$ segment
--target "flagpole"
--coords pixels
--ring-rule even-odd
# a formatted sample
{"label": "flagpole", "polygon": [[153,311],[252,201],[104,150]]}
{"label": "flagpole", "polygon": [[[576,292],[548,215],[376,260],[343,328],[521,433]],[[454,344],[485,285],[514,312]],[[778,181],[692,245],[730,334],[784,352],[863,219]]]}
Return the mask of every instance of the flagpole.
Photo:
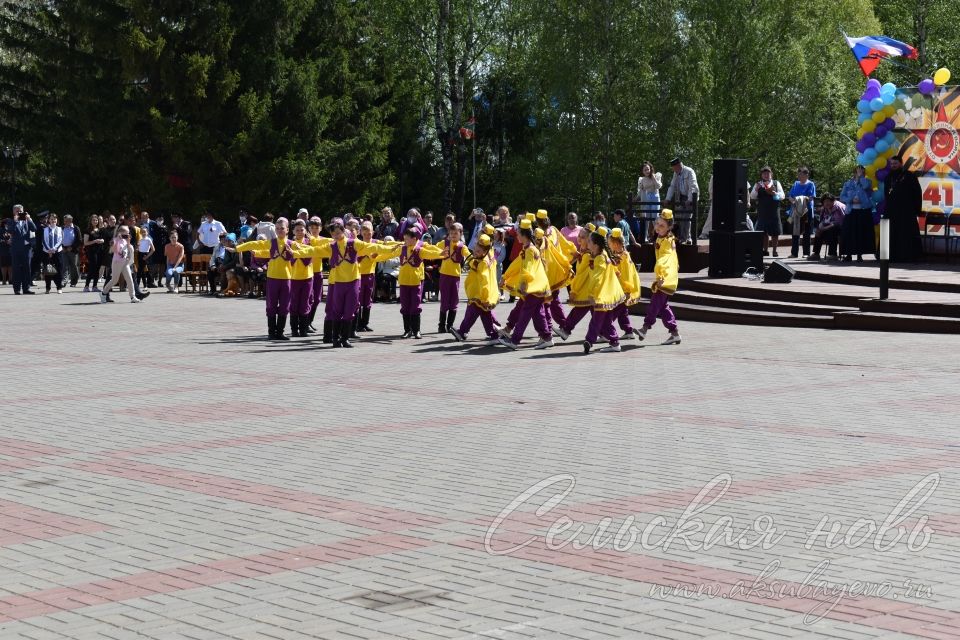
{"label": "flagpole", "polygon": [[472,145],[472,165],[473,201],[473,209],[476,210],[477,206],[476,177],[476,124],[474,119],[474,133],[471,139]]}

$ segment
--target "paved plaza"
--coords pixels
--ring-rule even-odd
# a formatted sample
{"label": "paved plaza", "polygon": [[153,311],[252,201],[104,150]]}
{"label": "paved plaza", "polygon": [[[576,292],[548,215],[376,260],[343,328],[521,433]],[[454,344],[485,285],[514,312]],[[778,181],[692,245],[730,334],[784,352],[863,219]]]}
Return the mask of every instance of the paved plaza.
{"label": "paved plaza", "polygon": [[[0,639],[399,638],[669,638],[843,638],[960,638],[960,425],[955,394],[960,376],[960,336],[829,331],[681,323],[682,345],[663,347],[663,327],[618,354],[581,354],[582,325],[569,342],[545,351],[466,346],[429,332],[422,341],[396,339],[401,326],[397,305],[376,305],[367,337],[353,350],[324,348],[319,337],[266,343],[263,302],[154,294],[143,304],[98,305],[94,294],[16,296],[0,290],[2,410],[0,437]],[[438,306],[427,304],[422,327],[434,331]]]}

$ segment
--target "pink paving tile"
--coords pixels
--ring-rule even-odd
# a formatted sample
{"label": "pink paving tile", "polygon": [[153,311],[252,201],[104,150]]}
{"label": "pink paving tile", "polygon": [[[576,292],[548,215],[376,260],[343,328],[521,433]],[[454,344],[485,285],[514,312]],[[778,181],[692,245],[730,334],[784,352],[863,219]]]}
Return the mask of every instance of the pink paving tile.
{"label": "pink paving tile", "polygon": [[6,437],[0,437],[0,454],[6,457],[28,459],[46,456],[55,456],[76,454],[76,451],[64,448],[26,440]]}
{"label": "pink paving tile", "polygon": [[[378,556],[430,546],[431,541],[393,534],[379,534],[365,538],[348,540],[321,545],[312,545],[267,553],[190,565],[164,571],[153,571],[127,576],[121,579],[111,579],[27,593],[0,599],[0,622],[19,620],[111,602],[119,602],[145,596],[219,584],[287,571],[285,556],[297,559],[301,568]],[[310,558],[309,563],[299,563],[300,558]]]}
{"label": "pink paving tile", "polygon": [[[758,576],[672,560],[664,560],[639,554],[605,551],[564,549],[551,550],[530,545],[510,553],[510,558],[527,560],[602,575],[669,587],[682,584],[694,589],[699,586],[716,588],[722,598],[805,614],[815,610],[826,618],[879,629],[907,632],[920,637],[941,638],[942,630],[925,633],[927,626],[960,625],[960,612],[921,605],[909,604],[889,613],[876,614],[900,603],[877,597],[848,597],[830,611],[824,606],[826,599],[804,591],[801,584],[771,576],[766,584],[772,585],[776,580],[777,588],[772,593],[766,589],[756,590],[752,588]],[[485,552],[482,539],[470,538],[450,543],[476,551]],[[619,562],[611,562],[610,553],[619,556]],[[512,542],[520,542],[524,539],[517,535]]]}
{"label": "pink paving tile", "polygon": [[77,534],[84,534],[107,530],[108,526],[101,523],[34,508],[7,500],[0,500],[0,547],[31,541],[57,538]]}
{"label": "pink paving tile", "polygon": [[179,489],[185,491],[274,508],[386,532],[438,524],[445,520],[428,515],[331,497],[308,492],[249,482],[231,478],[127,460],[117,459],[110,462],[78,462],[67,466],[77,470]]}

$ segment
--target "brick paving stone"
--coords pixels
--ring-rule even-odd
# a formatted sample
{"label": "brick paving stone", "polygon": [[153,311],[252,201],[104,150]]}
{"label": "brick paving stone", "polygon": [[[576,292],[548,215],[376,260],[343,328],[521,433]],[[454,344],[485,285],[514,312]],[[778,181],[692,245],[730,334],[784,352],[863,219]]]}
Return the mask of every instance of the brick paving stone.
{"label": "brick paving stone", "polygon": [[[351,351],[321,348],[317,337],[282,344],[262,342],[262,303],[157,294],[141,305],[97,305],[77,291],[29,300],[2,290],[0,306],[8,332],[31,339],[4,343],[0,364],[7,380],[0,452],[0,637],[7,638],[525,638],[960,638],[960,455],[951,392],[960,337],[803,330],[683,323],[684,344],[670,348],[629,344],[624,353],[580,355],[577,338],[546,352],[477,349],[428,334],[423,341],[363,340]],[[705,530],[728,519],[741,531],[766,516],[786,535],[770,549],[660,547],[594,550],[589,544],[598,524],[609,518],[611,533],[630,516],[641,529],[658,518],[674,524],[708,480],[723,473],[733,478],[730,490],[701,516]],[[848,597],[825,618],[811,624],[803,616],[816,602],[804,597],[715,598],[652,594],[680,583],[728,588],[779,561],[774,578],[795,589],[821,560],[830,560],[823,579],[930,586],[930,597]],[[904,526],[925,515],[934,533],[923,550],[804,546],[806,535],[826,515],[849,526],[860,517],[879,522],[917,481],[939,473],[940,486]],[[554,475],[573,476],[577,484],[562,502],[535,514],[557,490],[538,493],[502,524],[497,541],[534,543],[507,556],[486,553],[482,541],[494,518],[524,490]],[[544,537],[558,516],[584,526],[582,550],[544,548]],[[390,337],[400,329],[396,305],[376,306],[373,325]],[[58,393],[36,394],[37,380]]]}

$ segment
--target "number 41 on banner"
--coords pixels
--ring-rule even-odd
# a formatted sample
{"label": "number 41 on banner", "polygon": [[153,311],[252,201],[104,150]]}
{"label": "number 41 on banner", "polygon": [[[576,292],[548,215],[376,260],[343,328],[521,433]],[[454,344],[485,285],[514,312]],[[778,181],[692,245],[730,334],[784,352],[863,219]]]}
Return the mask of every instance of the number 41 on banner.
{"label": "number 41 on banner", "polygon": [[931,181],[923,192],[922,198],[924,202],[936,207],[942,206],[951,209],[954,205],[954,183],[950,181]]}

